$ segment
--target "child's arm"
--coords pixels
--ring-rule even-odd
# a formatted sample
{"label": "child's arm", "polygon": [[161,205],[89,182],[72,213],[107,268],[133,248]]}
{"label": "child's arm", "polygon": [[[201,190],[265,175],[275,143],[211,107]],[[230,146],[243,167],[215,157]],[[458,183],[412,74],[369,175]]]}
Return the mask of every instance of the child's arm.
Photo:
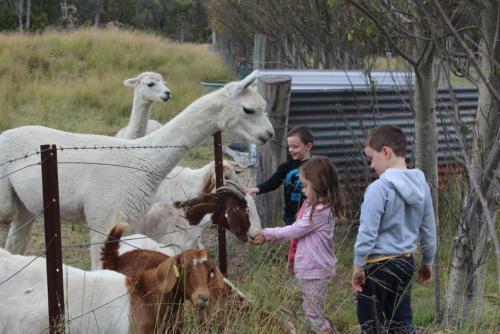
{"label": "child's arm", "polygon": [[429,188],[424,204],[424,215],[419,233],[420,247],[422,254],[422,265],[418,272],[419,280],[422,284],[427,284],[431,280],[433,271],[432,270],[432,266],[436,250],[436,229],[435,218],[431,194]]}
{"label": "child's arm", "polygon": [[247,188],[247,193],[251,194],[250,191],[253,191],[253,194],[260,193],[266,193],[272,191],[276,189],[283,183],[283,179],[285,178],[286,174],[286,163],[280,165],[275,173],[266,181],[260,184],[255,187],[248,189]]}
{"label": "child's arm", "polygon": [[328,219],[330,210],[321,210],[321,212],[314,212],[311,222],[310,215],[311,209],[309,208],[305,210],[305,211],[301,219],[298,220],[291,225],[283,227],[271,228],[266,228],[262,230],[266,241],[279,241],[296,239],[300,238],[309,233],[317,228]]}
{"label": "child's arm", "polygon": [[355,255],[354,264],[358,266],[364,266],[367,261],[367,257],[370,255],[378,236],[381,219],[385,208],[385,195],[382,188],[376,182],[367,188],[361,208],[360,224],[354,250]]}
{"label": "child's arm", "polygon": [[424,213],[422,222],[419,233],[419,237],[420,247],[422,254],[422,265],[432,266],[436,250],[436,226],[431,194],[430,189],[426,197],[424,204]]}

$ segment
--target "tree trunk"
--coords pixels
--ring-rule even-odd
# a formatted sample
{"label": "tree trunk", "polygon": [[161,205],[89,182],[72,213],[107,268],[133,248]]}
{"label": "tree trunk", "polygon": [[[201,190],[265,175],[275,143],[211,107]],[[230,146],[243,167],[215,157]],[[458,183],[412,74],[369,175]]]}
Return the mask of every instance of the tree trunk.
{"label": "tree trunk", "polygon": [[[477,202],[477,196],[469,189],[470,194],[466,199],[458,230],[446,297],[444,324],[448,326],[456,326],[463,320],[474,316],[475,320],[479,320],[482,308],[482,304],[486,274],[486,264],[489,234],[484,217],[484,213],[481,207]],[[481,176],[499,126],[499,105],[490,92],[485,83],[481,82],[479,86],[479,104],[475,135],[472,150],[472,162],[475,175]],[[483,49],[487,53],[482,55],[481,62],[481,69],[488,79],[491,85],[498,91],[500,87],[500,69],[494,65],[494,60],[498,63],[500,59],[500,51],[498,38],[495,42],[498,27],[497,24],[499,5],[496,0],[488,0],[483,2],[484,7],[481,14],[482,22],[481,26],[484,38]],[[489,216],[493,215],[493,205],[490,206]],[[489,191],[485,189],[484,194],[491,198]],[[487,183],[487,180],[479,180],[480,184]]]}
{"label": "tree trunk", "polygon": [[31,13],[31,0],[27,0],[26,11],[26,20],[25,29],[28,30],[30,29]]}
{"label": "tree trunk", "polygon": [[414,68],[416,78],[414,98],[415,120],[415,165],[424,172],[426,179],[430,186],[435,216],[438,245],[434,263],[435,301],[437,319],[441,318],[441,307],[439,283],[440,272],[439,263],[439,244],[438,187],[437,144],[437,129],[435,107],[436,90],[433,70],[434,68],[434,61],[435,49],[433,45],[420,41],[416,43],[416,54],[421,56],[421,60]]}
{"label": "tree trunk", "polygon": [[[291,77],[287,76],[266,76],[259,80],[258,87],[258,91],[265,99],[267,103],[267,111],[275,132],[274,138],[260,149],[256,174],[256,184],[266,181],[277,169],[279,165],[286,160],[287,145],[286,140],[288,121],[288,115],[291,91]],[[263,226],[276,226],[282,216],[284,203],[282,187],[272,192],[256,196],[256,203]]]}
{"label": "tree trunk", "polygon": [[103,12],[104,0],[96,0],[96,12],[94,21],[94,25],[95,27],[99,27],[100,23],[100,20],[102,12]]}

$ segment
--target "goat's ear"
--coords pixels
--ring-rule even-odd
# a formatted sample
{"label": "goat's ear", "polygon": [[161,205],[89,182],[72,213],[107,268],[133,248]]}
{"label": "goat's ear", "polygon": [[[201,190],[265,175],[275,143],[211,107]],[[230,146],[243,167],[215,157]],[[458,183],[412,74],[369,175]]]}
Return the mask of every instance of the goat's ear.
{"label": "goat's ear", "polygon": [[185,208],[189,206],[189,201],[185,201],[183,202],[179,201],[175,201],[174,204],[175,207],[179,209],[181,208]]}
{"label": "goat's ear", "polygon": [[224,289],[225,286],[224,279],[223,275],[218,267],[212,258],[208,258],[208,263],[213,275],[210,276],[209,285],[213,288]]}
{"label": "goat's ear", "polygon": [[156,270],[157,270],[156,274],[158,285],[159,283],[159,288],[162,293],[169,293],[174,287],[180,274],[179,261],[179,256],[173,256],[166,260],[158,266]]}
{"label": "goat's ear", "polygon": [[238,82],[232,87],[231,94],[232,97],[235,97],[239,95],[257,79],[257,71],[254,71],[251,73],[246,77],[240,81]]}
{"label": "goat's ear", "polygon": [[139,79],[137,78],[130,78],[132,79],[127,79],[123,82],[125,86],[136,87],[138,85],[139,81]]}

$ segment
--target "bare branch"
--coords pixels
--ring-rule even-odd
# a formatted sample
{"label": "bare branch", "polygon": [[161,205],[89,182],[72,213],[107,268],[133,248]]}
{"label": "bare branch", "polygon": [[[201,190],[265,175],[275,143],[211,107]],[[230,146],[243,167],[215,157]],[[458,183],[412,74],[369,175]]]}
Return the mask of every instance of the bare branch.
{"label": "bare branch", "polygon": [[413,66],[416,66],[416,63],[414,59],[410,57],[407,53],[402,50],[393,39],[392,37],[385,28],[383,24],[365,7],[356,0],[348,0],[352,5],[362,12],[369,18],[370,18],[388,40],[391,46],[395,49],[397,53]]}
{"label": "bare branch", "polygon": [[495,98],[498,103],[500,103],[500,96],[496,90],[491,84],[488,79],[482,71],[474,55],[460,36],[456,31],[453,26],[440,4],[438,0],[433,0],[433,2],[437,8],[442,18],[451,31],[452,31],[453,35],[459,43],[461,47],[467,55],[471,61],[471,62],[491,94]]}

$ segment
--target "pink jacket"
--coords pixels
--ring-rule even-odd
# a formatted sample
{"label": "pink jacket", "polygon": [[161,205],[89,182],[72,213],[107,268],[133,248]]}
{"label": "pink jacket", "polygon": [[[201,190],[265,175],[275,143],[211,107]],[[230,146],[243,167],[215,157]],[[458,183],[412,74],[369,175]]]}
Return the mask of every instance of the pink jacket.
{"label": "pink jacket", "polygon": [[311,206],[307,203],[303,216],[291,225],[283,227],[271,228],[267,228],[263,229],[263,233],[266,240],[273,241],[279,241],[297,239],[297,250],[295,256],[294,271],[297,278],[306,279],[318,279],[334,276],[337,262],[333,249],[333,239],[335,223],[334,217],[331,208],[326,208],[319,204],[315,209],[312,218],[310,222]]}

